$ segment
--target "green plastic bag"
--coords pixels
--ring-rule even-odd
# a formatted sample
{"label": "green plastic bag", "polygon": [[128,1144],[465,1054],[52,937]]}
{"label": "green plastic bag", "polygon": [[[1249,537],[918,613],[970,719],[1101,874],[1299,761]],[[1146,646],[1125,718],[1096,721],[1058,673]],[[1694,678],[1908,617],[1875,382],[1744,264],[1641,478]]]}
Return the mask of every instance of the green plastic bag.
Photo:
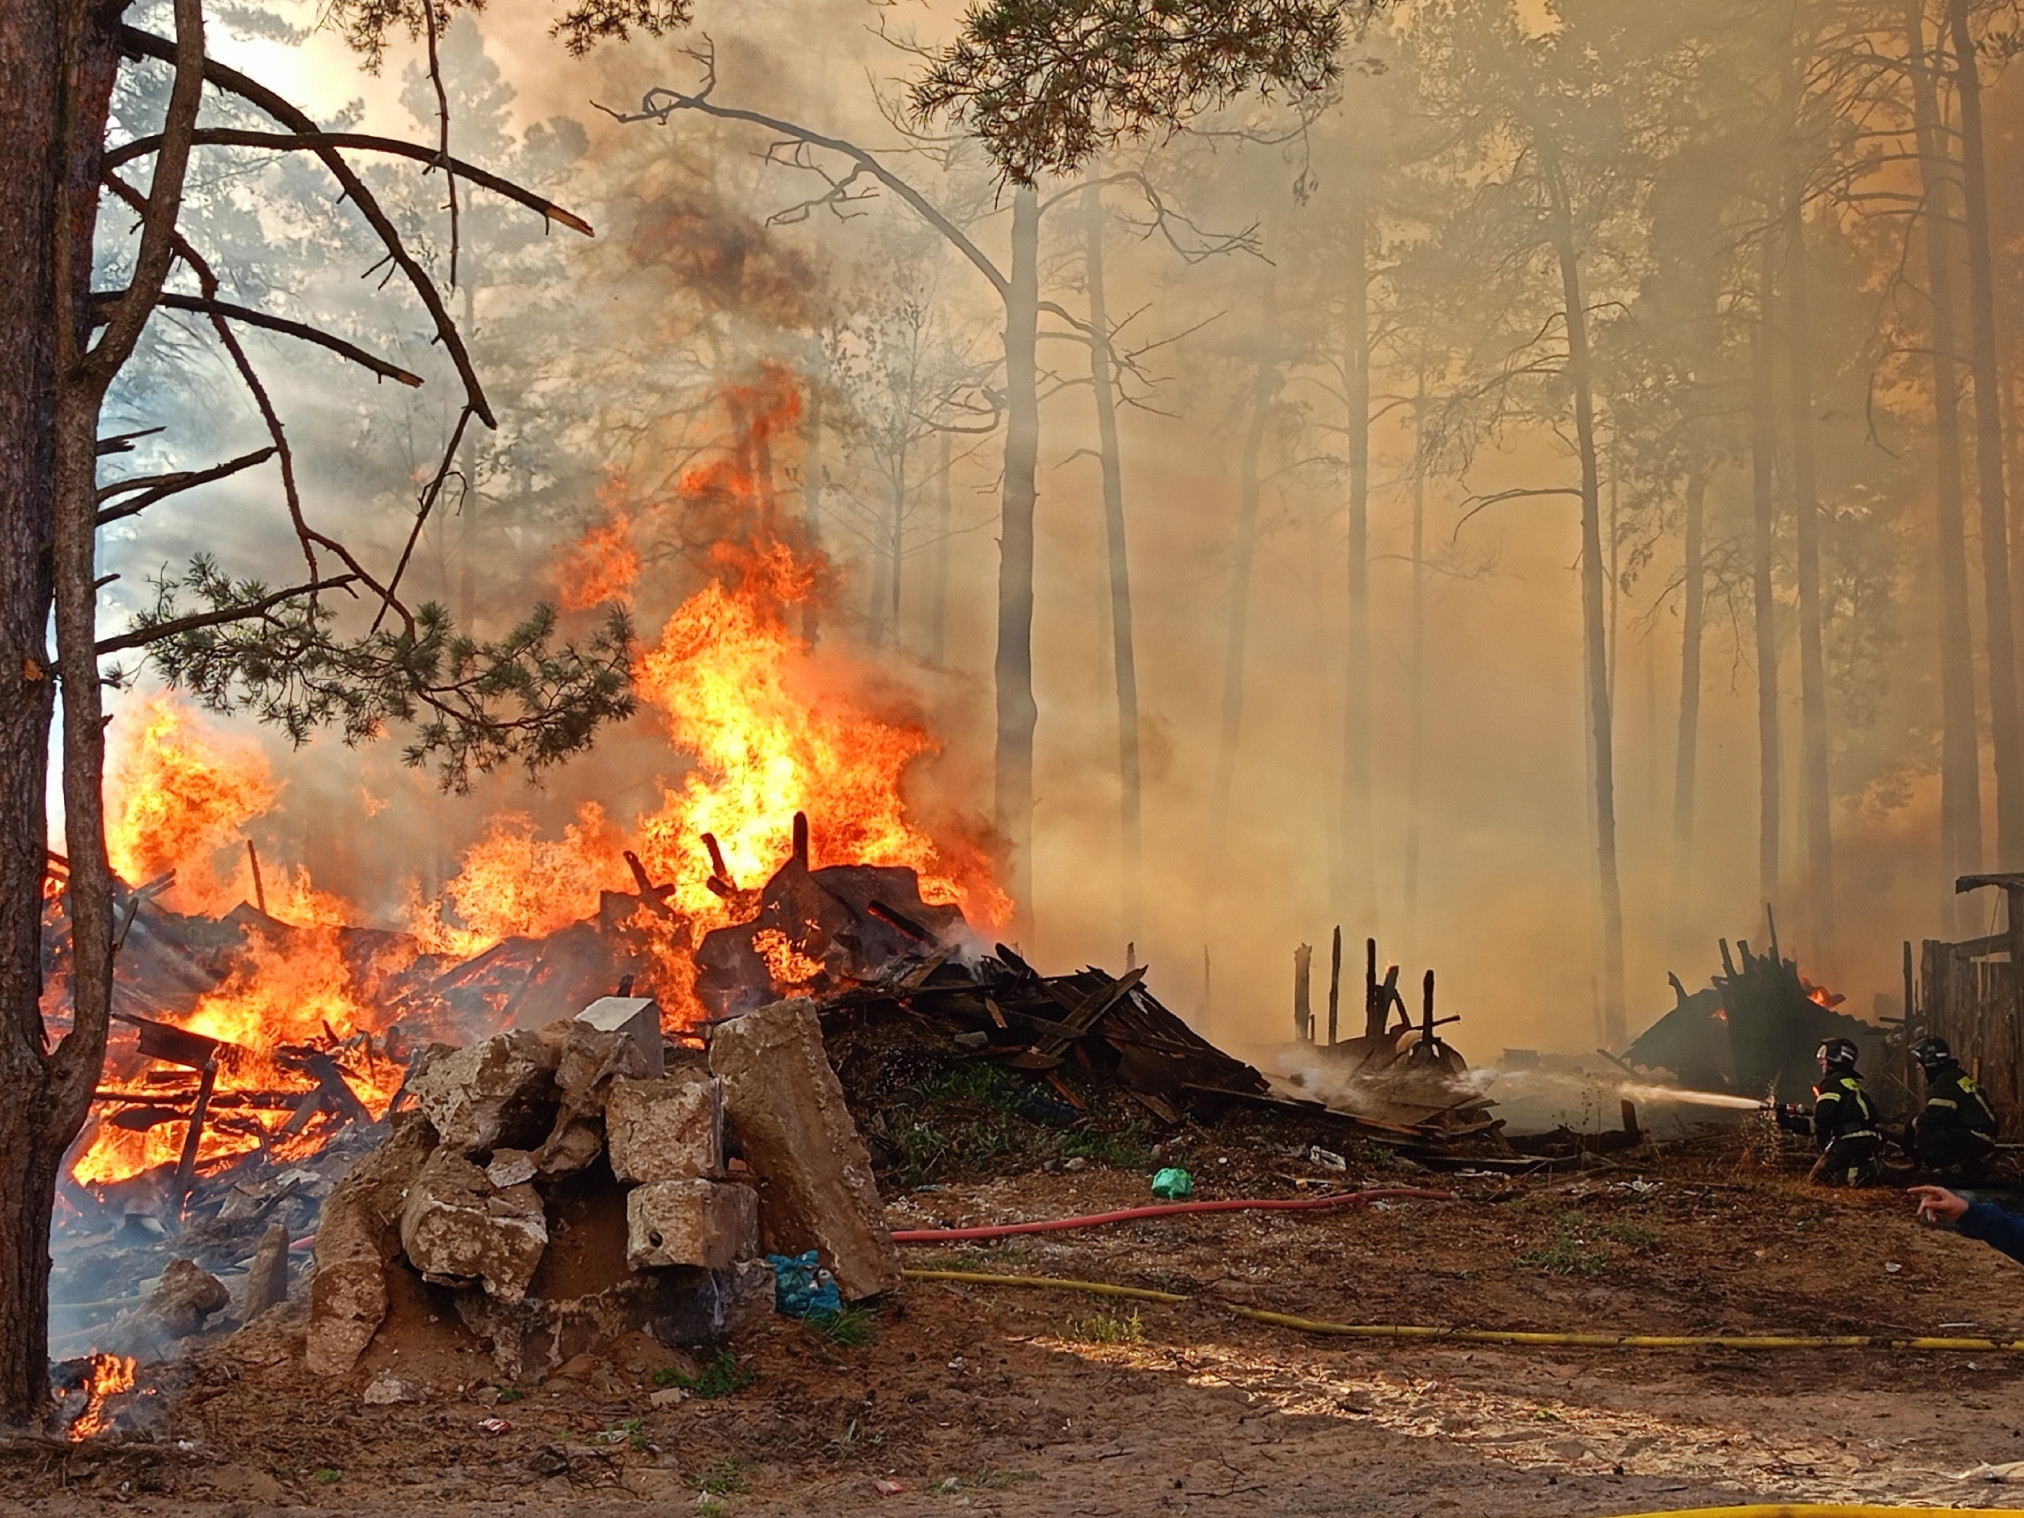
{"label": "green plastic bag", "polygon": [[1175,1168],[1164,1168],[1157,1172],[1152,1181],[1151,1189],[1154,1196],[1164,1200],[1184,1200],[1192,1195],[1193,1187],[1192,1178],[1186,1170]]}

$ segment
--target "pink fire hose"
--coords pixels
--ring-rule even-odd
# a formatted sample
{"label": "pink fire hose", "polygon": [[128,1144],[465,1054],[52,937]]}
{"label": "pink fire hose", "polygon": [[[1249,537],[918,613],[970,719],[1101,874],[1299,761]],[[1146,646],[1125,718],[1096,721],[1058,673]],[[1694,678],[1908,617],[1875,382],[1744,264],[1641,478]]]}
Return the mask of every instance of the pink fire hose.
{"label": "pink fire hose", "polygon": [[1292,1199],[1227,1199],[1179,1202],[1043,1221],[965,1228],[899,1230],[890,1235],[895,1243],[920,1243],[974,1241],[1066,1230],[1195,1213],[1253,1210],[1284,1211],[1321,1209],[1345,1205],[1367,1206],[1372,1201],[1394,1198],[1453,1201],[1454,1193],[1416,1188],[1378,1188],[1314,1198]]}

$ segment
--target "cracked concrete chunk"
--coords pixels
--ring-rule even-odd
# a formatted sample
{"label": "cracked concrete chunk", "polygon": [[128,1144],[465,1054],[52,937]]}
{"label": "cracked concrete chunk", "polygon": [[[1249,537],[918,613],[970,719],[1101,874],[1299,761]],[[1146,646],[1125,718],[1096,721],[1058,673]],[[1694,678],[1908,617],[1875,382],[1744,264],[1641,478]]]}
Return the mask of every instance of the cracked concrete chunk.
{"label": "cracked concrete chunk", "polygon": [[409,1078],[407,1089],[436,1130],[444,1147],[467,1156],[485,1155],[503,1145],[530,1147],[546,1134],[557,1097],[555,1075],[560,1050],[532,1031],[514,1030],[463,1048],[433,1050]]}
{"label": "cracked concrete chunk", "polygon": [[349,1372],[390,1309],[386,1272],[399,1249],[398,1224],[408,1190],[437,1142],[436,1130],[420,1112],[396,1116],[387,1142],[360,1160],[341,1180],[323,1206],[314,1248],[315,1271],[310,1287],[305,1364],[311,1373],[331,1377]]}
{"label": "cracked concrete chunk", "polygon": [[487,1294],[511,1302],[522,1299],[549,1242],[542,1200],[530,1183],[495,1189],[482,1169],[444,1148],[432,1155],[412,1185],[400,1219],[400,1241],[408,1260],[427,1280],[448,1286],[480,1282]]}
{"label": "cracked concrete chunk", "polygon": [[634,1183],[719,1178],[724,1172],[725,1106],[723,1084],[714,1078],[668,1079],[643,1081],[622,1079],[614,1081],[606,1100],[605,1122],[613,1172],[621,1181]]}
{"label": "cracked concrete chunk", "polygon": [[763,1230],[769,1252],[788,1254],[817,1249],[847,1299],[856,1300],[898,1288],[902,1279],[898,1255],[888,1232],[869,1157],[826,1056],[819,1020],[811,1002],[795,999],[756,1009],[716,1027],[710,1044],[710,1070],[724,1082],[728,1120],[738,1136],[746,1163],[758,1180]]}
{"label": "cracked concrete chunk", "polygon": [[627,1197],[628,1263],[635,1270],[677,1265],[723,1270],[756,1251],[760,1229],[757,1194],[745,1186],[697,1179],[652,1182],[635,1188]]}

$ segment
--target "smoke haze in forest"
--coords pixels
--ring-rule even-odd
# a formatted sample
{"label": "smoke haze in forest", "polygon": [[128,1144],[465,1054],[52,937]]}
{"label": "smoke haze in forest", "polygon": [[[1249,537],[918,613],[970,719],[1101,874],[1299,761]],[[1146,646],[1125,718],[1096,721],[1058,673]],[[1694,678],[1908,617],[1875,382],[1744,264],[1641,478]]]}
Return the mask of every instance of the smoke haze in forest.
{"label": "smoke haze in forest", "polygon": [[[1072,180],[1039,183],[1040,463],[1034,579],[1034,848],[1006,873],[1032,909],[1020,945],[1040,965],[1151,963],[1156,994],[1217,1039],[1284,1038],[1296,943],[1317,945],[1317,1002],[1336,924],[1354,986],[1368,934],[1416,980],[1431,965],[1461,1048],[1488,1064],[1504,1046],[1584,1049],[1610,1037],[1607,917],[1598,904],[1595,691],[1606,693],[1623,926],[1622,1008],[1633,1033],[1717,968],[1716,937],[1763,938],[1761,736],[1775,717],[1779,936],[1859,1016],[1900,995],[1900,940],[1982,933],[1991,902],[1953,899],[1955,872],[2008,865],[1994,731],[1986,490],[2016,487],[2023,105],[2007,8],[1961,0],[1979,74],[1993,284],[1976,287],[1961,180],[1961,80],[1946,5],[1445,2],[1396,6],[1352,46],[1338,97],[1312,112],[1258,99],[1091,165],[1112,366],[1143,775],[1142,909],[1135,925],[1123,857],[1114,585],[1089,343],[1091,200]],[[1015,195],[946,122],[904,131],[910,42],[948,36],[956,6],[703,2],[693,32],[566,59],[541,8],[517,1],[459,17],[443,43],[454,152],[529,183],[596,225],[585,242],[461,183],[459,311],[502,426],[466,445],[454,502],[423,533],[409,583],[490,634],[585,584],[586,541],[622,529],[643,646],[751,527],[704,505],[681,481],[746,445],[752,419],[725,397],[775,365],[793,377],[799,407],[764,459],[774,511],[828,556],[807,679],[936,736],[909,779],[922,813],[971,832],[991,814],[1005,307],[944,234],[841,157],[695,111],[624,125],[648,88],[698,89],[714,48],[711,100],[865,146],[1005,269]],[[417,308],[390,314],[310,167],[221,150],[200,158],[188,227],[247,282],[428,378],[411,393],[261,337],[312,507],[384,556],[397,555],[457,400]],[[589,800],[625,824],[682,774],[651,709],[536,789],[505,773],[444,796],[384,746],[266,744],[281,795],[249,828],[264,852],[392,923],[412,887],[433,894],[505,811],[555,839]],[[412,48],[367,78],[304,7],[280,7],[214,44],[330,119],[429,142],[438,122]],[[176,423],[140,457],[171,466],[258,447],[257,420],[187,331],[161,320],[114,402]],[[285,582],[294,541],[270,491],[234,482],[152,513],[144,556],[107,539],[116,608],[145,605],[147,577],[191,552],[223,550]],[[373,173],[432,270],[450,256],[441,181],[402,163]],[[1602,590],[1584,611],[1582,449],[1592,454]],[[1683,667],[1699,642],[1690,817],[1681,817]],[[1368,642],[1358,647],[1352,507],[1364,492]],[[1952,328],[1953,435],[1936,413],[1935,326]],[[1994,396],[1973,354],[1979,329],[1994,332]],[[138,70],[128,92],[138,113],[168,76]],[[1776,703],[1760,705],[1764,647],[1777,654]],[[1366,394],[1367,467],[1349,422]],[[1946,469],[1962,525],[1947,539]]]}

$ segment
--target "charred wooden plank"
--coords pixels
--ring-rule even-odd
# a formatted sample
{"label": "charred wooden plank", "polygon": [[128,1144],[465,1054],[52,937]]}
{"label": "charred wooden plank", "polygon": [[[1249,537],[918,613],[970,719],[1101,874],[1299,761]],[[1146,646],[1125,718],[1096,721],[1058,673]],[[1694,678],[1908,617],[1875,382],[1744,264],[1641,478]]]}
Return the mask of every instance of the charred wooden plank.
{"label": "charred wooden plank", "polygon": [[870,914],[893,927],[918,942],[931,945],[939,942],[938,937],[928,929],[903,913],[878,899],[869,900],[867,908]]}
{"label": "charred wooden plank", "polygon": [[1065,1020],[1067,1032],[1051,1036],[1035,1046],[1041,1053],[1060,1054],[1070,1043],[1083,1037],[1108,1012],[1144,979],[1148,967],[1141,966],[1113,980],[1100,991],[1090,997]]}

